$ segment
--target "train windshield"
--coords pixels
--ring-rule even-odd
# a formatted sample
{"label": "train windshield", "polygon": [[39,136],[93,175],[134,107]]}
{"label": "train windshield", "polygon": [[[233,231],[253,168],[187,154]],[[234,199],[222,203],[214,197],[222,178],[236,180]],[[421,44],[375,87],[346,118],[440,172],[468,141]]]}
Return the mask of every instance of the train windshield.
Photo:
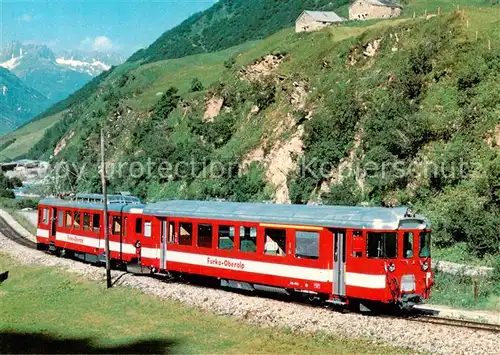
{"label": "train windshield", "polygon": [[383,233],[369,232],[367,240],[367,257],[372,258],[397,258],[397,234],[391,232]]}
{"label": "train windshield", "polygon": [[431,233],[426,231],[421,231],[419,235],[419,256],[422,257],[430,257],[431,255]]}

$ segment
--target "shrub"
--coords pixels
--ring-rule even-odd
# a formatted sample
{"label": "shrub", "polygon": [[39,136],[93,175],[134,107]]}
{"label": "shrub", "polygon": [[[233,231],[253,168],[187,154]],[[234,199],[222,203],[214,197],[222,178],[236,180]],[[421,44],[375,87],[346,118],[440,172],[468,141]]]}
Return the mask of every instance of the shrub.
{"label": "shrub", "polygon": [[276,84],[272,78],[268,77],[263,80],[252,83],[252,91],[250,95],[252,100],[261,110],[265,109],[275,102],[276,94]]}
{"label": "shrub", "polygon": [[329,204],[334,205],[355,206],[359,204],[363,199],[363,195],[361,190],[357,182],[354,177],[347,177],[339,184],[335,184],[330,186],[330,191],[325,195],[324,200]]}
{"label": "shrub", "polygon": [[14,187],[11,180],[5,176],[1,170],[0,171],[0,197],[12,199],[16,197],[12,191]]}
{"label": "shrub", "polygon": [[10,182],[13,188],[15,188],[22,187],[23,185],[22,181],[18,177],[14,177],[10,179]]}
{"label": "shrub", "polygon": [[196,92],[203,91],[204,89],[204,87],[202,83],[199,78],[194,78],[191,83],[190,90],[190,92]]}
{"label": "shrub", "polygon": [[163,120],[167,118],[170,114],[177,106],[180,100],[180,96],[178,94],[178,89],[174,87],[170,87],[162,96],[153,109],[153,113],[152,120],[157,121]]}
{"label": "shrub", "polygon": [[231,57],[224,62],[224,67],[228,69],[229,69],[233,68],[234,64],[235,66],[236,60],[234,57]]}
{"label": "shrub", "polygon": [[500,211],[490,206],[485,198],[478,195],[472,183],[463,183],[455,188],[448,188],[439,196],[425,204],[426,214],[433,223],[434,235],[433,233],[434,243],[440,247],[447,247],[452,245],[457,242],[465,242],[469,251],[475,255],[481,257],[488,253],[493,254],[498,253],[498,247],[500,240],[498,233],[498,227],[500,224]]}
{"label": "shrub", "polygon": [[333,168],[337,166],[341,159],[346,156],[349,148],[354,138],[356,127],[361,115],[361,109],[355,97],[354,91],[348,88],[339,88],[326,99],[323,107],[314,115],[312,119],[304,124],[304,147],[305,153],[296,172],[292,173],[290,188],[290,197],[294,203],[306,203],[311,193],[329,174]]}

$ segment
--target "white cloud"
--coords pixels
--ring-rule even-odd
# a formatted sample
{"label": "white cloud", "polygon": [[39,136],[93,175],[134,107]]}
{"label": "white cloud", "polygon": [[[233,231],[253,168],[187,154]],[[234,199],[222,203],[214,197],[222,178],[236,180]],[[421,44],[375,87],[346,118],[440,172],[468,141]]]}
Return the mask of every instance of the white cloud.
{"label": "white cloud", "polygon": [[22,15],[19,19],[22,21],[26,22],[30,22],[34,19],[33,18],[30,14],[26,13]]}
{"label": "white cloud", "polygon": [[113,43],[111,39],[105,36],[98,36],[94,38],[88,37],[81,41],[80,46],[80,50],[91,51],[109,52],[117,49],[115,44]]}
{"label": "white cloud", "polygon": [[97,36],[94,40],[93,46],[95,50],[102,51],[108,51],[113,49],[113,45],[112,40],[105,36]]}

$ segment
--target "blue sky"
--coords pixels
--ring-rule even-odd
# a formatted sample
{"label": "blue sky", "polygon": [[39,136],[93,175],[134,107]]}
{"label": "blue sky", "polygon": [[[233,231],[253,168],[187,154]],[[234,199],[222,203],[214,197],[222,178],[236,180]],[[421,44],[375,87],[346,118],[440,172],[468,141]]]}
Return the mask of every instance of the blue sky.
{"label": "blue sky", "polygon": [[24,43],[32,43],[45,44],[55,51],[66,49],[97,50],[108,52],[117,52],[128,56],[140,48],[148,46],[166,30],[175,26],[191,15],[208,8],[218,0],[162,0],[158,1],[138,0],[107,0],[103,1],[89,0],[34,0],[28,1],[0,0],[0,45],[4,45],[9,42],[15,40]]}

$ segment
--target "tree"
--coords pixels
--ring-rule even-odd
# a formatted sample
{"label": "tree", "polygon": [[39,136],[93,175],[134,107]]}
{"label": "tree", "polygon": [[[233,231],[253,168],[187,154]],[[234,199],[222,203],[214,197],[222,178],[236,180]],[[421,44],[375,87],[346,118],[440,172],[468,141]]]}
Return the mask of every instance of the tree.
{"label": "tree", "polygon": [[225,68],[230,69],[235,65],[236,61],[234,57],[230,57],[229,59],[224,62],[224,66]]}
{"label": "tree", "polygon": [[14,177],[10,179],[10,182],[14,189],[15,188],[22,187],[23,185],[22,181],[18,177]]}
{"label": "tree", "polygon": [[153,110],[153,118],[152,116],[153,121],[160,121],[167,118],[172,111],[176,108],[179,102],[181,96],[177,95],[178,89],[174,87],[170,87],[163,95],[155,106]]}
{"label": "tree", "polygon": [[203,91],[204,89],[204,87],[202,83],[199,78],[194,78],[191,83],[190,91],[192,92],[196,92]]}
{"label": "tree", "polygon": [[0,197],[7,198],[15,198],[15,196],[12,190],[14,187],[10,179],[5,176],[1,170],[0,172]]}

